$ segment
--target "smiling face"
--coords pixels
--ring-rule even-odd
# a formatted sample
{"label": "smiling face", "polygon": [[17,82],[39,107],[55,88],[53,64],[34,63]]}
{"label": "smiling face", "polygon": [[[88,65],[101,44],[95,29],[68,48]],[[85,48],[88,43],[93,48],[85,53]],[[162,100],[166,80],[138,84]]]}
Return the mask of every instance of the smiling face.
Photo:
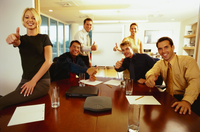
{"label": "smiling face", "polygon": [[139,28],[135,25],[132,25],[130,28],[131,35],[135,35],[137,33],[138,29]]}
{"label": "smiling face", "polygon": [[76,42],[73,42],[73,43],[69,48],[71,56],[74,58],[79,55],[80,49],[80,44]]}
{"label": "smiling face", "polygon": [[129,45],[128,44],[121,46],[121,48],[122,52],[126,58],[131,58],[133,55],[133,51]]}
{"label": "smiling face", "polygon": [[159,54],[161,55],[163,59],[169,62],[171,61],[171,60],[174,56],[175,55],[174,50],[174,45],[171,46],[169,41],[168,40],[164,40],[164,41],[159,42],[157,46]]}
{"label": "smiling face", "polygon": [[83,26],[85,27],[83,28],[87,31],[85,32],[89,32],[91,30],[92,26],[92,21],[86,21]]}
{"label": "smiling face", "polygon": [[30,30],[36,29],[37,27],[37,23],[35,17],[32,13],[32,12],[28,10],[29,11],[26,11],[25,15],[24,13],[23,23],[26,28]]}

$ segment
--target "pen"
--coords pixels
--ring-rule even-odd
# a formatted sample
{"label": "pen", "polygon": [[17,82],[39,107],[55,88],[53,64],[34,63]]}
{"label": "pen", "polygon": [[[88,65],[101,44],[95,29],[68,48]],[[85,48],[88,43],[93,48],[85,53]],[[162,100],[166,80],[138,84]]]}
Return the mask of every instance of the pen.
{"label": "pen", "polygon": [[111,89],[113,87],[107,84],[107,87],[108,85]]}
{"label": "pen", "polygon": [[96,80],[97,80],[95,76],[92,77]]}
{"label": "pen", "polygon": [[136,100],[143,98],[145,96],[142,96],[135,99]]}

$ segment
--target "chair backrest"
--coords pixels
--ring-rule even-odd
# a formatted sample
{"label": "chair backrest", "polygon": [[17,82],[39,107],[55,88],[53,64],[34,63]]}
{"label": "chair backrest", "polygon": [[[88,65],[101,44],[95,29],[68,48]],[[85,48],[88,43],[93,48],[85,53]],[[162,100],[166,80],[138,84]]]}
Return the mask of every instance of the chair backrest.
{"label": "chair backrest", "polygon": [[54,75],[56,64],[57,63],[52,63],[52,64],[49,69],[50,74],[51,82],[54,81]]}

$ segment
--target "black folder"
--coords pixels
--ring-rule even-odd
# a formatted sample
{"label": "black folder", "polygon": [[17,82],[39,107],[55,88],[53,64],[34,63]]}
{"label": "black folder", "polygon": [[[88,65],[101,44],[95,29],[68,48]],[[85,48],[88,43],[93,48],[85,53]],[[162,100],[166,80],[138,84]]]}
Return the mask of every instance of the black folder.
{"label": "black folder", "polygon": [[98,87],[87,86],[83,87],[77,86],[72,86],[66,91],[65,95],[68,97],[84,97],[93,96],[97,96],[98,95],[98,91],[99,91]]}

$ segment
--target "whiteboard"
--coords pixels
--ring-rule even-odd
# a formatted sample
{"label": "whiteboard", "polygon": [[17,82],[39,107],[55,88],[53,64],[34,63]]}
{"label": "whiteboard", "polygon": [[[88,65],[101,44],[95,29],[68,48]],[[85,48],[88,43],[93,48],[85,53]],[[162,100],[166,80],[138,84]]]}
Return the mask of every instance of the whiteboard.
{"label": "whiteboard", "polygon": [[98,50],[92,52],[92,66],[96,66],[94,65],[101,66],[114,66],[116,62],[122,58],[122,53],[118,51],[116,52],[113,51],[113,47],[115,46],[115,43],[117,43],[119,47],[119,45],[122,41],[122,32],[93,32],[92,37],[93,43],[95,40],[95,44],[99,45],[98,46]]}

